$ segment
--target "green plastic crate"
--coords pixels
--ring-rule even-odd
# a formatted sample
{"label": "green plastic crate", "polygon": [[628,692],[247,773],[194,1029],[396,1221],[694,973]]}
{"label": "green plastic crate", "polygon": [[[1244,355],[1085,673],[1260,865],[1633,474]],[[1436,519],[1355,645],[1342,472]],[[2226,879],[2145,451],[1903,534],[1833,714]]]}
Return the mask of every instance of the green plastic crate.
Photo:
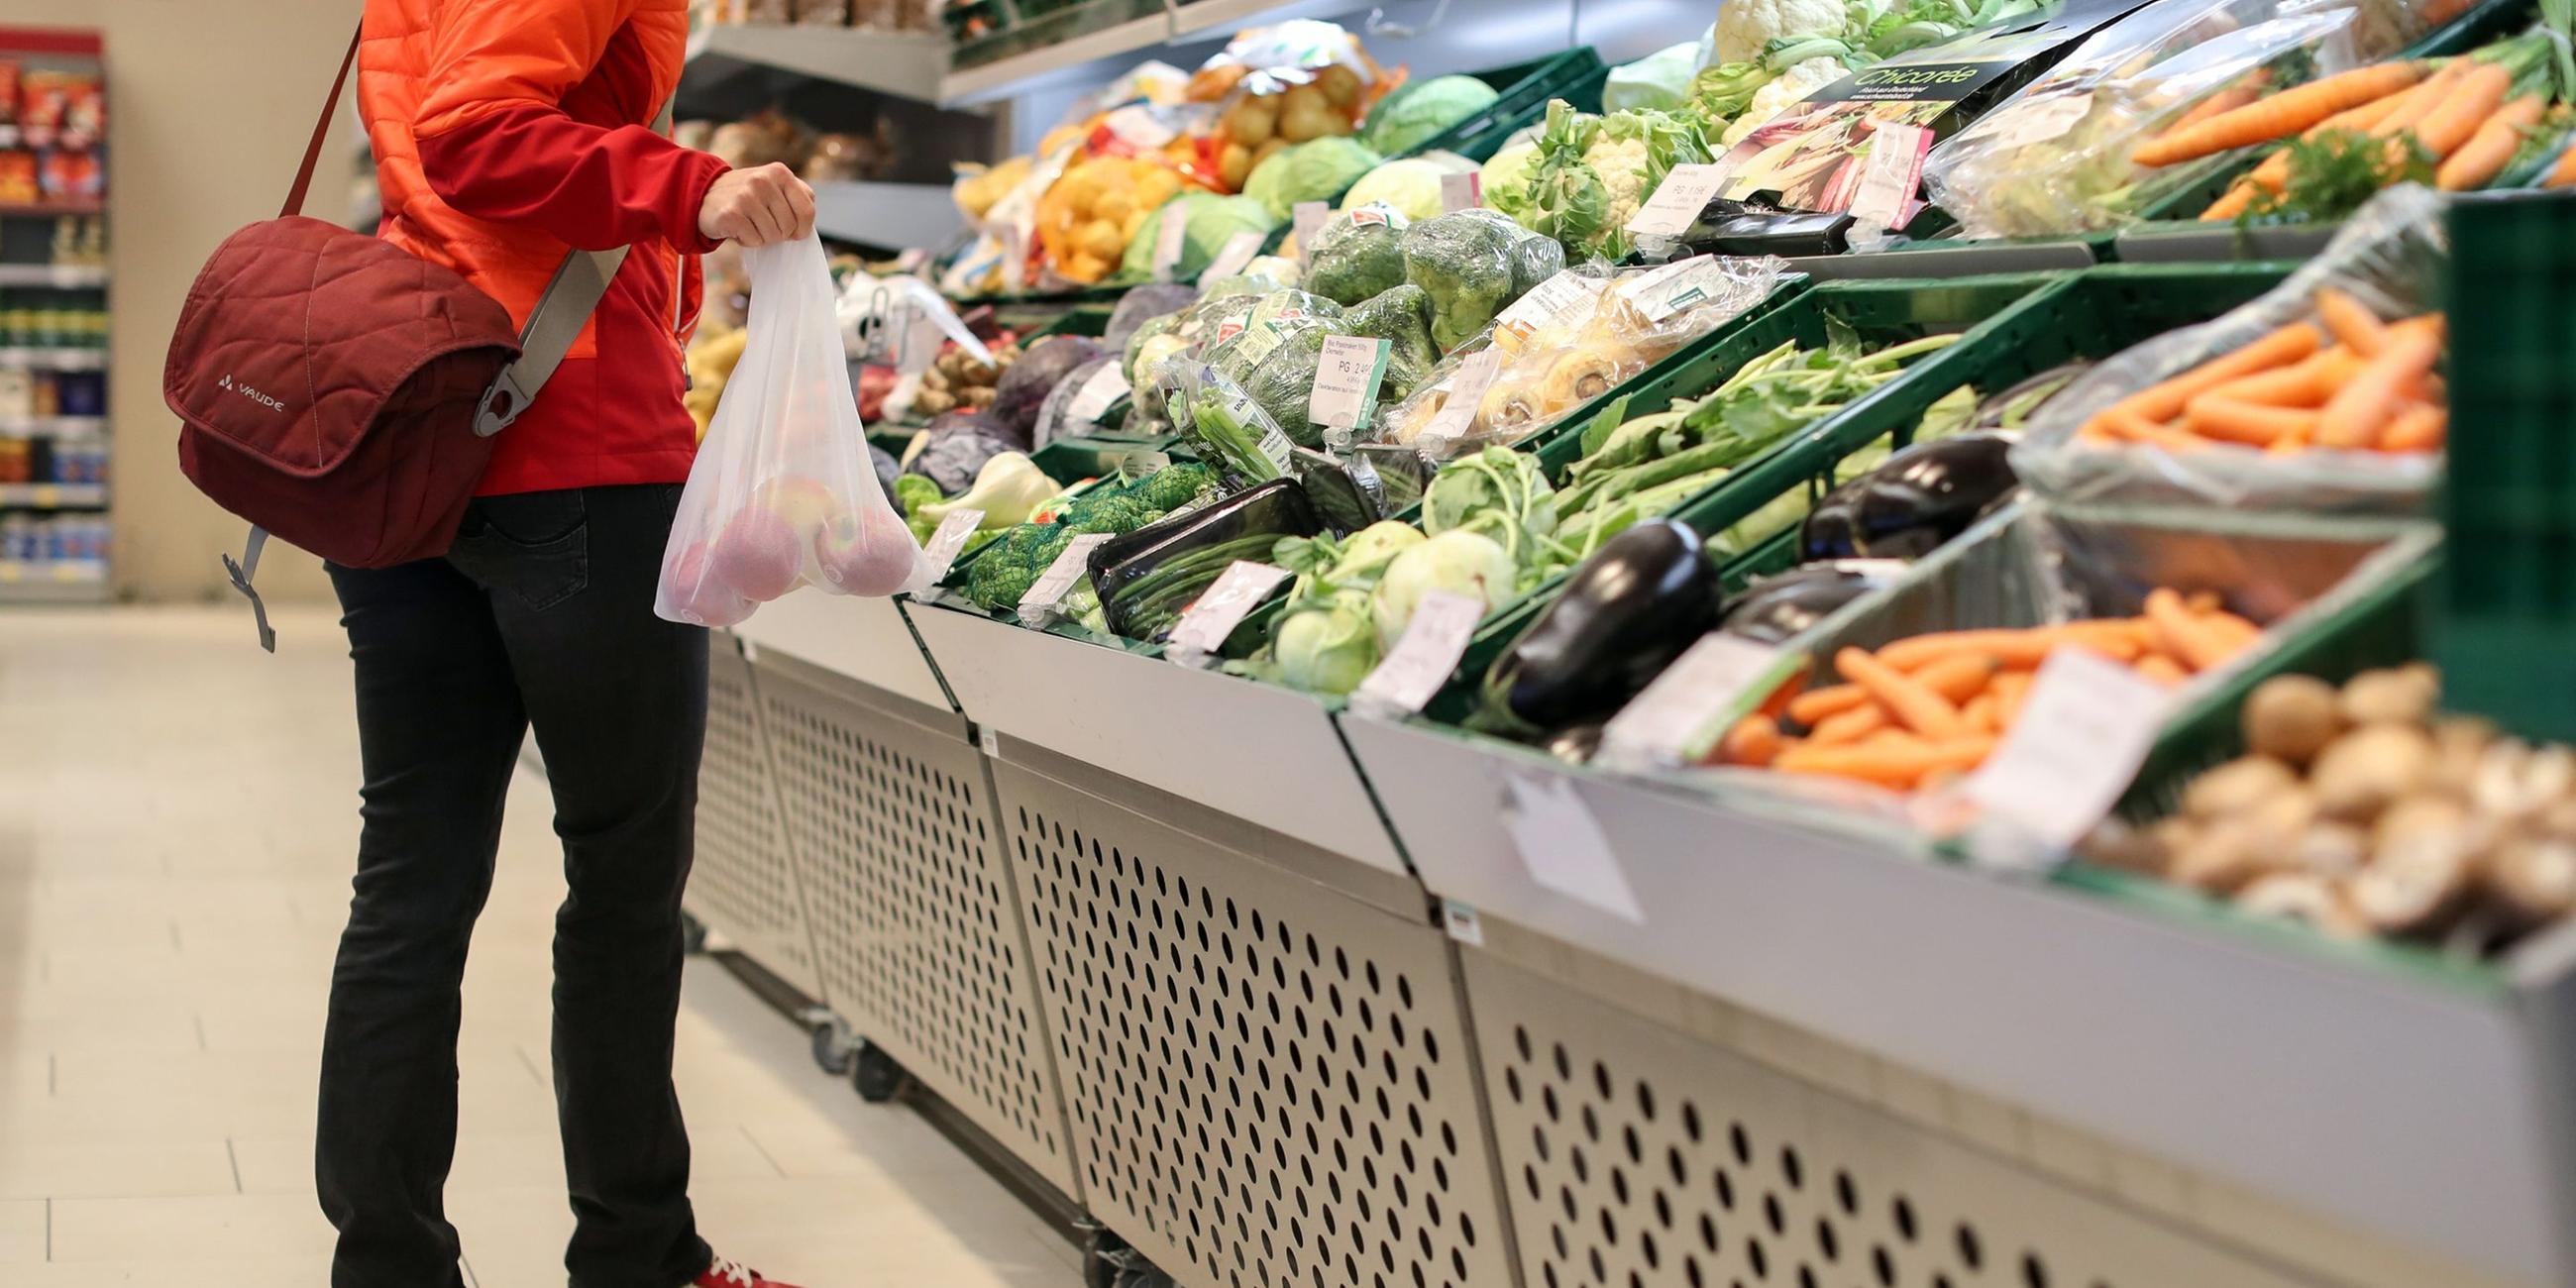
{"label": "green plastic crate", "polygon": [[1542,59],[1474,73],[1498,91],[1499,97],[1489,107],[1422,142],[1409,156],[1431,151],[1449,151],[1479,162],[1489,160],[1515,132],[1541,118],[1550,99],[1589,97],[1588,111],[1597,111],[1608,70],[1592,46],[1578,46]]}
{"label": "green plastic crate", "polygon": [[2576,740],[2576,676],[2567,642],[2576,635],[2576,389],[2576,314],[2567,306],[2576,264],[2566,234],[2576,223],[2576,194],[2532,193],[2458,202],[2451,211],[2450,395],[2454,425],[2438,511],[2458,550],[2475,554],[2449,560],[2439,590],[2443,613],[2434,640],[2450,702],[2529,736]]}

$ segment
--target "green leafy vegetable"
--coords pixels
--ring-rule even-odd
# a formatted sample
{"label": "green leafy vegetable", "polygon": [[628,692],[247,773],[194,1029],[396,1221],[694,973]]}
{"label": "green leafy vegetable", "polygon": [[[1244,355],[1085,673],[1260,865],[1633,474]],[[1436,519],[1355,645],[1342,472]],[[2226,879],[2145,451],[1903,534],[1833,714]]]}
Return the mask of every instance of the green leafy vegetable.
{"label": "green leafy vegetable", "polygon": [[2341,221],[2383,190],[2400,182],[2432,183],[2437,157],[2409,132],[2387,140],[2345,128],[2290,140],[2288,170],[2281,192],[2260,194],[2239,218],[2240,224],[2254,225]]}

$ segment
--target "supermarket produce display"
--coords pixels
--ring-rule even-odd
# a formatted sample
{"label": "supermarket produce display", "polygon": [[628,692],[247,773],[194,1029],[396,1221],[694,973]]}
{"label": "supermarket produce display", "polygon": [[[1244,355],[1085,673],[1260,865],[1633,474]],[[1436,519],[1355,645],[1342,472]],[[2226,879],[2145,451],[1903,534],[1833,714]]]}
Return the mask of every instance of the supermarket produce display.
{"label": "supermarket produce display", "polygon": [[[2462,340],[2502,304],[2465,294],[2468,223],[2486,211],[2570,219],[2564,6],[2238,0],[1728,5],[1714,25],[1610,61],[1588,50],[1472,75],[1414,76],[1394,42],[1313,18],[1245,26],[1195,69],[1145,63],[1086,96],[1034,151],[959,180],[970,236],[925,261],[855,268],[839,311],[885,494],[931,557],[906,594],[877,602],[788,594],[735,628],[741,730],[777,776],[726,775],[728,846],[692,907],[793,961],[873,1095],[912,1081],[952,1105],[1096,1223],[1086,1274],[1107,1285],[1876,1283],[2576,1284],[2576,979],[2576,751],[2486,676],[2437,671],[2456,603],[2546,565],[2556,454],[2515,447],[2531,495],[2467,550],[2444,503],[2472,444],[2565,406],[2567,365]],[[2512,241],[2531,271],[2478,277],[2543,350],[2566,333],[2555,237]],[[740,838],[770,816],[778,855]]]}

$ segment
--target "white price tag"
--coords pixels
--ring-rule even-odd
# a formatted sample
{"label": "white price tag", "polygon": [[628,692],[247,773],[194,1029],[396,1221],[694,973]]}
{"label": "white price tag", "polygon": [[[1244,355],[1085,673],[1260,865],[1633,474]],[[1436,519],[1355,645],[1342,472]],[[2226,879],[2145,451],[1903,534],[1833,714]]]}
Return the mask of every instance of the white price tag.
{"label": "white price tag", "polygon": [[1120,363],[1114,360],[1106,363],[1078,388],[1069,406],[1070,415],[1075,421],[1096,422],[1121,399],[1129,396],[1131,389]]}
{"label": "white price tag", "polygon": [[1292,575],[1284,568],[1249,560],[1236,560],[1183,612],[1169,639],[1169,656],[1186,664],[1196,664],[1197,658],[1216,654],[1239,624],[1278,584]]}
{"label": "white price tag", "polygon": [[1540,885],[1636,924],[1645,923],[1644,912],[1595,816],[1582,799],[1573,779],[1554,775],[1542,778],[1515,774],[1508,779],[1503,821],[1526,867]]}
{"label": "white price tag", "polygon": [[1388,719],[1409,716],[1422,710],[1451,676],[1486,608],[1480,597],[1445,591],[1430,591],[1421,598],[1395,645],[1354,691],[1354,704],[1366,713]]}
{"label": "white price tag", "polygon": [[1849,212],[1857,221],[1888,229],[1902,228],[1915,214],[1923,163],[1932,143],[1932,132],[1922,127],[1884,121],[1877,127]]}
{"label": "white price tag", "polygon": [[1300,254],[1311,258],[1315,239],[1332,214],[1330,203],[1322,201],[1309,201],[1296,204],[1292,209],[1294,224],[1294,234]]}
{"label": "white price tag", "polygon": [[1439,180],[1443,213],[1482,207],[1481,171],[1471,170],[1463,173],[1445,174]]}
{"label": "white price tag", "polygon": [[1235,369],[1249,372],[1278,348],[1283,341],[1280,331],[1270,320],[1249,326],[1242,331],[1232,350],[1234,361],[1239,364]]}
{"label": "white price tag", "polygon": [[1136,103],[1110,111],[1103,121],[1113,135],[1138,151],[1153,151],[1165,147],[1177,137],[1177,131],[1150,107]]}
{"label": "white price tag", "polygon": [[985,512],[975,509],[951,510],[943,517],[926,548],[922,578],[923,585],[934,585],[946,577],[969,537],[981,527]]}
{"label": "white price tag", "polygon": [[2064,136],[2090,112],[2094,98],[2092,90],[2074,94],[2049,97],[2027,103],[2005,114],[1988,133],[1993,143],[2008,147],[2029,146]]}
{"label": "white price tag", "polygon": [[1444,925],[1449,937],[1456,941],[1470,946],[1481,947],[1485,941],[1480,917],[1474,907],[1454,898],[1444,898],[1442,908]]}
{"label": "white price tag", "polygon": [[1175,280],[1185,253],[1187,228],[1187,220],[1180,215],[1178,202],[1164,207],[1152,260],[1153,274],[1156,280],[1167,282]]}
{"label": "white price tag", "polygon": [[1714,631],[1698,640],[1613,717],[1603,730],[1602,761],[1613,768],[1643,770],[1684,764],[1713,726],[1721,727],[1755,705],[1797,661],[1796,655],[1784,656],[1778,648]]}
{"label": "white price tag", "polygon": [[1687,163],[1674,165],[1652,195],[1638,209],[1625,226],[1627,231],[1643,236],[1678,237],[1686,233],[1724,184],[1729,172],[1726,166],[1712,163]]}
{"label": "white price tag", "polygon": [[1604,284],[1602,280],[1567,269],[1539,284],[1496,316],[1496,343],[1508,352],[1518,353],[1535,333],[1568,320],[1592,306]]}
{"label": "white price tag", "polygon": [[1245,230],[1232,235],[1222,247],[1201,276],[1201,282],[1213,282],[1239,273],[1257,257],[1267,236],[1265,231]]}
{"label": "white price tag", "polygon": [[1157,450],[1141,449],[1121,453],[1115,459],[1115,469],[1134,478],[1142,478],[1169,466],[1172,460],[1167,453]]}
{"label": "white price tag", "polygon": [[2035,839],[2058,850],[2073,844],[2103,817],[2132,780],[2154,740],[2171,705],[2171,692],[2127,667],[2082,649],[2060,648],[2039,669],[2018,716],[2001,743],[1964,784],[1965,795],[1992,813],[2010,819]]}
{"label": "white price tag", "polygon": [[1478,408],[1500,373],[1504,355],[1500,349],[1488,348],[1469,357],[1452,373],[1443,403],[1418,436],[1426,445],[1463,438],[1471,427]]}
{"label": "white price tag", "polygon": [[1051,613],[1079,580],[1087,574],[1087,559],[1093,550],[1110,539],[1112,534],[1092,533],[1073,536],[1046,570],[1019,602],[1019,612],[1023,620],[1043,617]]}
{"label": "white price tag", "polygon": [[1391,345],[1387,340],[1334,334],[1325,338],[1310,396],[1309,413],[1313,423],[1333,428],[1356,430],[1368,424],[1388,364]]}
{"label": "white price tag", "polygon": [[1620,283],[1616,290],[1646,322],[1657,323],[1714,298],[1727,282],[1725,268],[1712,256],[1701,255],[1667,264]]}
{"label": "white price tag", "polygon": [[1294,443],[1281,428],[1273,425],[1266,429],[1256,448],[1277,469],[1285,475],[1293,455]]}

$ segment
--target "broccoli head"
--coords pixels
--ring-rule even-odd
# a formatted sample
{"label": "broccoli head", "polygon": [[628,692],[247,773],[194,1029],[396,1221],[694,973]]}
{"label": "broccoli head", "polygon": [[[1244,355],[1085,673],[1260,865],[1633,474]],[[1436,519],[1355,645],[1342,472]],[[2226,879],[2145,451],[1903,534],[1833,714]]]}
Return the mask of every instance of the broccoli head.
{"label": "broccoli head", "polygon": [[1245,393],[1297,444],[1311,448],[1323,446],[1322,431],[1311,419],[1311,403],[1320,357],[1327,334],[1322,326],[1312,326],[1289,334],[1255,366],[1243,383]]}
{"label": "broccoli head", "polygon": [[1391,350],[1381,398],[1391,403],[1409,397],[1439,361],[1440,353],[1431,336],[1432,307],[1429,295],[1420,287],[1405,283],[1390,289],[1348,311],[1337,329],[1339,333],[1388,340]]}
{"label": "broccoli head", "polygon": [[1406,281],[1428,293],[1433,312],[1431,337],[1445,351],[1457,348],[1487,328],[1499,312],[1514,299],[1513,236],[1481,211],[1460,211],[1414,224],[1405,234]]}
{"label": "broccoli head", "polygon": [[1402,245],[1408,222],[1402,214],[1383,206],[1372,205],[1336,214],[1327,221],[1308,251],[1304,290],[1344,305],[1355,305],[1405,280],[1405,263]]}
{"label": "broccoli head", "polygon": [[1189,503],[1218,484],[1216,472],[1205,464],[1176,462],[1138,480],[1134,486],[1150,508],[1159,511],[1168,511]]}

